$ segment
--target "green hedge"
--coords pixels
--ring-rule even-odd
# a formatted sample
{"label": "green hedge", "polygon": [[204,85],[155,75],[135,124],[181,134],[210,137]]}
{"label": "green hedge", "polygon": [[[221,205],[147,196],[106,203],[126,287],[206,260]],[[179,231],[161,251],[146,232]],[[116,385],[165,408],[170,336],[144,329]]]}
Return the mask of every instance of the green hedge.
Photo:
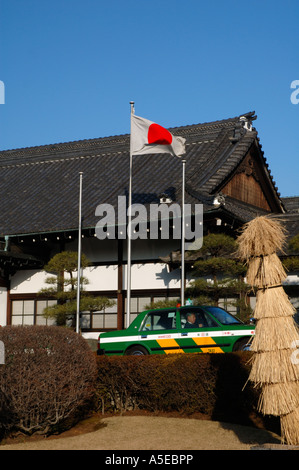
{"label": "green hedge", "polygon": [[185,414],[201,413],[208,419],[212,419],[245,424],[250,424],[252,415],[256,409],[258,393],[248,382],[250,352],[237,352],[226,354],[190,354],[182,355],[178,354],[166,355],[111,357],[98,357],[98,397],[103,411],[108,412],[112,411],[121,412],[132,410],[146,410],[152,412],[179,412]]}

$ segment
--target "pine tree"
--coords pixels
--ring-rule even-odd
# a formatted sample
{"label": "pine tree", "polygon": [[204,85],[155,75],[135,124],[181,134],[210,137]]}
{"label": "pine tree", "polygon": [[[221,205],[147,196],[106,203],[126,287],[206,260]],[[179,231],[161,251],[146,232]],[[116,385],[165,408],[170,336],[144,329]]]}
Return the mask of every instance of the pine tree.
{"label": "pine tree", "polygon": [[283,266],[288,270],[286,271],[296,272],[294,271],[299,271],[299,233],[292,238],[290,240],[288,244],[288,250],[289,256],[286,256],[288,257],[282,259]]}
{"label": "pine tree", "polygon": [[[57,300],[57,304],[44,308],[43,315],[47,318],[54,318],[59,326],[65,325],[69,319],[74,323],[77,306],[77,291],[78,277],[77,273],[78,267],[78,257],[77,252],[65,251],[55,255],[44,267],[45,271],[52,275],[47,277],[45,281],[50,287],[39,290],[39,295]],[[97,297],[90,295],[85,291],[83,286],[88,284],[88,280],[81,276],[80,281],[80,312],[91,312],[100,311],[105,308],[113,306],[115,302],[105,297]],[[81,265],[82,269],[86,268],[90,263],[84,254],[81,255]]]}
{"label": "pine tree", "polygon": [[[237,307],[240,318],[245,320],[250,316],[251,310],[246,299],[246,295],[249,289],[247,285],[244,281],[244,275],[246,271],[246,267],[235,255],[237,247],[235,240],[231,237],[225,234],[217,234],[211,233],[204,237],[202,248],[197,252],[198,257],[192,273],[196,278],[187,290],[187,294],[195,298],[195,304],[210,303],[218,305],[219,299],[225,297],[237,297],[233,305]],[[211,276],[211,281],[204,278],[208,276]]]}

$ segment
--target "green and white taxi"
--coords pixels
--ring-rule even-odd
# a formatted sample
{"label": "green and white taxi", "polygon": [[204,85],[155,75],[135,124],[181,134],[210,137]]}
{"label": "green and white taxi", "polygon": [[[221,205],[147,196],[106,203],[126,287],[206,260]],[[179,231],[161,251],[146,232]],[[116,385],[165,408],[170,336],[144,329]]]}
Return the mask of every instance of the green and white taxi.
{"label": "green and white taxi", "polygon": [[254,326],[245,324],[221,308],[212,306],[182,306],[184,307],[149,310],[139,314],[126,330],[101,333],[98,340],[98,355],[137,355],[183,353],[221,353],[247,349],[250,341],[255,332]]}

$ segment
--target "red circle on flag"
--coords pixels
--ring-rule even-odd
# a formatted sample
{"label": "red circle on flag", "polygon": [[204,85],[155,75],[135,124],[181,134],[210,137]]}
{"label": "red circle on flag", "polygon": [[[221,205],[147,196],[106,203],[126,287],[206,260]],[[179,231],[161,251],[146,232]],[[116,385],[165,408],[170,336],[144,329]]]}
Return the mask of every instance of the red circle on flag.
{"label": "red circle on flag", "polygon": [[149,144],[170,145],[172,142],[172,136],[170,132],[168,130],[157,124],[153,123],[154,124],[151,124],[148,130],[148,142]]}

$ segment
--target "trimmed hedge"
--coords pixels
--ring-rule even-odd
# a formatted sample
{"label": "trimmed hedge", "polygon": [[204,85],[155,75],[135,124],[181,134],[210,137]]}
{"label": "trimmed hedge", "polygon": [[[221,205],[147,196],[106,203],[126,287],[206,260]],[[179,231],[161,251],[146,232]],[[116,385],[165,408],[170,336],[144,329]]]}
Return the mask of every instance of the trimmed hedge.
{"label": "trimmed hedge", "polygon": [[91,401],[95,396],[97,373],[96,358],[83,337],[70,330],[62,327],[33,326],[29,327],[6,326],[0,329],[0,340],[5,344],[5,364],[0,366],[0,431],[1,435],[13,431],[19,431],[29,434],[36,432],[43,434],[58,432],[73,425],[82,415],[84,408],[90,409]]}
{"label": "trimmed hedge", "polygon": [[[0,366],[0,435],[8,434],[12,431],[19,431],[29,434],[36,432],[43,434],[49,434],[70,428],[85,415],[95,410],[95,396],[97,409],[101,408],[102,412],[124,412],[134,410],[143,410],[151,413],[168,412],[193,415],[198,414],[207,419],[250,425],[265,421],[256,411],[259,392],[248,382],[250,352],[240,352],[221,354],[182,354],[112,357],[97,357],[83,338],[67,328],[33,326],[35,327],[4,327],[0,329],[0,340],[5,344],[5,364]],[[279,432],[276,421],[265,426]]]}
{"label": "trimmed hedge", "polygon": [[131,410],[146,410],[152,412],[177,412],[185,414],[201,413],[210,419],[247,424],[251,423],[251,414],[255,413],[258,396],[257,391],[248,383],[250,351],[222,354],[183,354],[115,357],[98,357],[98,398],[104,412],[123,412]]}

